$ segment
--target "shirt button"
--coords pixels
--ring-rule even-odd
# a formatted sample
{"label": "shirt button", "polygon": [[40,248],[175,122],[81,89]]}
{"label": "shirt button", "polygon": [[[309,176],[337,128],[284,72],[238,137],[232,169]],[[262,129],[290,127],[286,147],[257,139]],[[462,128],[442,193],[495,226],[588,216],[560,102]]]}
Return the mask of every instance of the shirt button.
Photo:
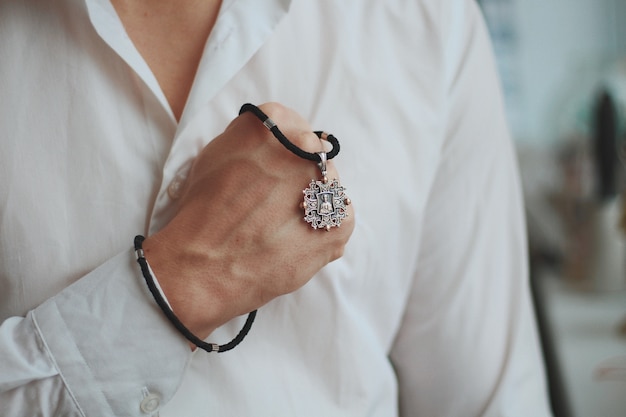
{"label": "shirt button", "polygon": [[147,414],[155,412],[159,408],[160,404],[160,397],[155,394],[149,394],[144,397],[140,404],[140,408],[142,412]]}
{"label": "shirt button", "polygon": [[177,199],[181,197],[188,174],[192,165],[192,161],[188,161],[188,162],[182,165],[175,174],[173,179],[169,185],[167,189],[168,194],[171,199]]}
{"label": "shirt button", "polygon": [[175,199],[173,200],[178,199],[181,195],[183,187],[183,180],[177,176],[169,185],[167,191],[170,198]]}

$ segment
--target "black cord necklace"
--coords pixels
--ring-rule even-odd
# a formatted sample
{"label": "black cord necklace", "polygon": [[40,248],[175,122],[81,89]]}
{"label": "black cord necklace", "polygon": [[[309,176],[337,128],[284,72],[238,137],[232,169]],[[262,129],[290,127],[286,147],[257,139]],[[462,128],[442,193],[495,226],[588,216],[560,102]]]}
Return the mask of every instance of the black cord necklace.
{"label": "black cord necklace", "polygon": [[340,227],[342,220],[348,217],[347,206],[352,203],[345,193],[346,188],[341,185],[336,178],[329,182],[326,173],[326,162],[336,156],[340,150],[339,142],[335,136],[322,131],[314,131],[318,138],[328,141],[332,146],[331,151],[327,153],[323,151],[316,153],[306,152],[295,145],[281,132],[276,123],[255,105],[246,102],[241,108],[239,114],[249,111],[254,114],[273,135],[290,151],[301,158],[318,163],[321,171],[322,181],[312,180],[307,188],[302,191],[304,198],[300,205],[304,212],[304,220],[315,229],[324,229],[328,231],[333,227]]}
{"label": "black cord necklace", "polygon": [[[293,153],[301,158],[320,163],[321,161],[320,154],[307,152],[298,147],[290,141],[280,130],[274,121],[269,118],[265,113],[256,106],[247,102],[240,108],[239,115],[240,115],[246,112],[251,112],[270,130],[279,141],[282,144]],[[320,131],[314,131],[318,138],[326,140],[332,145],[332,150],[326,154],[326,159],[329,160],[333,158],[339,153],[340,149],[339,142],[333,135]]]}

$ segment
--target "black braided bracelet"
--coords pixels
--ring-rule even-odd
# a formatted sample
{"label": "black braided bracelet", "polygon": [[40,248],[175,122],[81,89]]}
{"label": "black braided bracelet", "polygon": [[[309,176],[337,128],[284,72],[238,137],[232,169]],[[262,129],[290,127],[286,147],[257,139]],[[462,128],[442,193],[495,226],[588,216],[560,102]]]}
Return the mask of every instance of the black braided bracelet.
{"label": "black braided bracelet", "polygon": [[[299,157],[315,162],[321,162],[320,154],[307,152],[298,147],[290,141],[288,139],[280,130],[274,121],[256,106],[247,102],[240,108],[239,115],[240,115],[246,112],[251,112],[263,123],[286,148]],[[332,146],[332,150],[326,154],[326,159],[329,160],[333,158],[339,153],[340,149],[339,143],[336,137],[331,134],[327,134],[322,131],[315,131],[314,133],[320,138],[327,140]]]}
{"label": "black braided bracelet", "polygon": [[233,340],[223,345],[219,345],[214,343],[207,343],[196,336],[181,322],[171,309],[157,287],[151,274],[142,248],[142,244],[145,239],[143,236],[139,235],[134,238],[134,245],[137,261],[141,268],[142,273],[148,287],[156,302],[165,315],[174,326],[185,338],[198,347],[208,352],[224,352],[232,349],[238,345],[245,337],[248,333],[253,323],[256,316],[257,310],[250,312],[243,327]]}

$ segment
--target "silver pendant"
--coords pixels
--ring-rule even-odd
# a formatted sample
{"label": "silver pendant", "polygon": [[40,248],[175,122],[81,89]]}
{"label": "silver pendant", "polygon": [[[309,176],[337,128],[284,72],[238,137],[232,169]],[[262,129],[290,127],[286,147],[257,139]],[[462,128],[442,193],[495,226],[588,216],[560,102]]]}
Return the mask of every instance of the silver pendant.
{"label": "silver pendant", "polygon": [[347,206],[352,203],[345,193],[346,188],[341,185],[336,178],[329,182],[326,176],[326,155],[323,151],[319,153],[321,160],[320,167],[322,174],[322,180],[316,180],[312,179],[308,187],[303,190],[304,200],[301,205],[304,210],[304,220],[308,223],[315,229],[325,229],[329,231],[331,227],[340,227],[342,222],[348,215]]}

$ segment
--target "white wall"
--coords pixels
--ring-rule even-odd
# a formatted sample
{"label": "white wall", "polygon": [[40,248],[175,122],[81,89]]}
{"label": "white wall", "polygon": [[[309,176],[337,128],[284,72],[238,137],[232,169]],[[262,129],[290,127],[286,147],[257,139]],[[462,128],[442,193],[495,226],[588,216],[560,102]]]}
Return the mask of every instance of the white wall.
{"label": "white wall", "polygon": [[510,73],[504,77],[515,77],[509,105],[511,124],[517,142],[550,146],[558,140],[561,132],[576,118],[580,102],[591,94],[591,86],[607,63],[621,57],[626,58],[626,0],[484,0],[484,6],[506,2],[512,3],[513,23],[515,30],[514,54],[503,54]]}

